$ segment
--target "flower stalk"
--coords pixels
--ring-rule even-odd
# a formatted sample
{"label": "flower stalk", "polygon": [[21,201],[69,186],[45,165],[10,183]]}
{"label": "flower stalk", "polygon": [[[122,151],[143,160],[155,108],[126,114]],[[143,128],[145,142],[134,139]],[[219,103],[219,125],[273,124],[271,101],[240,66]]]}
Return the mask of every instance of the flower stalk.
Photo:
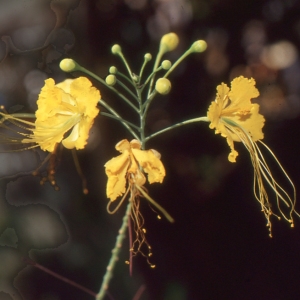
{"label": "flower stalk", "polygon": [[116,264],[119,258],[119,254],[121,250],[123,242],[126,236],[126,232],[128,225],[130,215],[131,211],[131,202],[129,202],[126,209],[125,215],[124,215],[121,227],[120,226],[118,237],[117,235],[115,246],[112,251],[112,255],[107,266],[105,275],[104,275],[102,283],[99,292],[96,297],[96,300],[100,300],[104,299],[105,296],[109,286],[110,281],[113,276],[113,272]]}

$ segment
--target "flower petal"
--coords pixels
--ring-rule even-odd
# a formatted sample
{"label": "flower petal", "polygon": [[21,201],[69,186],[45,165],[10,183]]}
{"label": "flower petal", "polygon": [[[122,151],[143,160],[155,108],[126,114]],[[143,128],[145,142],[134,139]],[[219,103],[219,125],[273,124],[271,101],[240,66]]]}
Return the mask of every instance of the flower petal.
{"label": "flower petal", "polygon": [[99,112],[99,108],[96,108],[97,104],[100,99],[100,92],[94,87],[93,87],[91,82],[85,77],[79,77],[75,79],[71,82],[70,89],[70,93],[76,100],[78,107],[78,111],[86,116],[91,117],[89,118],[93,119],[97,116]]}
{"label": "flower petal", "polygon": [[[250,110],[252,104],[250,99],[255,98],[259,96],[259,92],[255,86],[255,80],[252,78],[249,79],[242,76],[239,77],[234,79],[231,83],[231,90],[228,95],[231,101],[232,101],[228,108],[230,108],[230,110],[235,109],[238,111]],[[226,114],[225,110],[223,113]]]}
{"label": "flower petal", "polygon": [[127,153],[127,151],[120,155],[109,160],[105,165],[105,171],[108,177],[107,187],[106,191],[107,193],[107,197],[111,199],[111,201],[113,201],[118,197],[125,193],[126,189],[126,178],[127,170],[130,164],[128,151]]}
{"label": "flower petal", "polygon": [[[230,120],[237,124],[250,135],[252,140],[255,141],[260,140],[264,138],[264,133],[263,135],[262,129],[264,125],[265,119],[263,115],[259,114],[259,105],[257,104],[252,104],[249,112],[245,115],[237,115],[239,114],[230,117]],[[232,134],[232,137],[234,141],[240,141],[240,140],[236,135]]]}
{"label": "flower petal", "polygon": [[228,160],[231,162],[236,162],[236,157],[238,156],[238,152],[234,149],[234,144],[233,140],[229,135],[226,139],[229,146],[231,150],[231,151],[228,156]]}
{"label": "flower petal", "polygon": [[132,149],[132,151],[139,164],[148,175],[148,180],[150,184],[154,182],[158,182],[162,183],[163,180],[165,176],[165,170],[163,165],[159,158],[158,158],[152,150],[146,150]]}
{"label": "flower petal", "polygon": [[68,149],[73,149],[75,146],[76,141],[78,140],[79,134],[79,123],[77,123],[73,128],[69,136],[63,140],[62,141],[63,146]]}

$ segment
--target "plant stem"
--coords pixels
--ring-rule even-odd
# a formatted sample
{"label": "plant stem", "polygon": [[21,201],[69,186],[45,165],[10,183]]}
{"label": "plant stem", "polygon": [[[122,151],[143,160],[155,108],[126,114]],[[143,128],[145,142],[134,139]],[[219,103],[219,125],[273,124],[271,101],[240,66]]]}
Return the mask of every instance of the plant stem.
{"label": "plant stem", "polygon": [[119,80],[117,80],[117,83],[132,96],[137,102],[139,101],[136,95],[124,84]]}
{"label": "plant stem", "polygon": [[206,117],[198,117],[200,118],[196,118],[192,119],[177,123],[161,130],[146,137],[145,136],[145,141],[147,141],[152,138],[158,135],[168,131],[175,128],[192,123],[203,121],[205,122],[209,122],[209,119]]}
{"label": "plant stem", "polygon": [[125,235],[128,224],[128,219],[130,215],[131,209],[131,202],[129,202],[127,206],[126,212],[123,218],[123,221],[117,237],[114,249],[112,251],[112,255],[110,259],[109,263],[106,269],[106,272],[103,278],[102,284],[100,290],[95,299],[100,300],[104,299],[105,296],[109,286],[110,281],[113,275],[113,271],[116,263],[118,260],[118,256],[120,252],[122,245],[122,243],[126,235]]}
{"label": "plant stem", "polygon": [[79,66],[78,65],[77,70],[87,74],[88,75],[92,77],[101,83],[114,92],[120,97],[130,106],[138,113],[139,113],[138,108],[126,97],[113,87],[109,85],[101,78],[92,72],[84,68],[84,67]]}
{"label": "plant stem", "polygon": [[131,126],[137,130],[140,131],[140,128],[134,124],[128,121],[116,116],[111,114],[111,113],[104,112],[100,112],[101,115],[117,120],[121,122],[127,123],[130,127]]}
{"label": "plant stem", "polygon": [[16,118],[24,118],[35,119],[36,117],[36,115],[35,114],[27,113],[12,113],[14,114],[9,114],[12,116]]}
{"label": "plant stem", "polygon": [[137,135],[127,123],[128,122],[124,122],[121,120],[123,120],[117,112],[109,105],[104,101],[101,98],[99,101],[100,104],[110,111],[113,115],[117,117],[123,125],[123,126],[127,128],[130,133],[138,140],[139,140],[139,137]]}
{"label": "plant stem", "polygon": [[189,49],[180,57],[179,58],[171,67],[163,77],[166,78],[180,63],[189,55],[195,52],[190,48],[191,49]]}

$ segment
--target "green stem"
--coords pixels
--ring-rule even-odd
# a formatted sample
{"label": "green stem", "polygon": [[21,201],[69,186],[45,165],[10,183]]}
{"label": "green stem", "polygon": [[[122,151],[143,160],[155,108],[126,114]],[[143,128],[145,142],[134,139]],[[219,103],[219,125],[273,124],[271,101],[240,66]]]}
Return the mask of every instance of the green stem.
{"label": "green stem", "polygon": [[152,90],[154,91],[152,92],[144,103],[141,109],[142,109],[143,113],[146,114],[147,114],[147,112],[152,100],[153,100],[157,93],[157,91],[156,90]]}
{"label": "green stem", "polygon": [[[159,67],[154,71],[150,74],[142,86],[141,90],[143,90],[153,76],[155,76],[157,72],[158,72],[163,69],[161,66]],[[148,97],[150,95],[149,93]]]}
{"label": "green stem", "polygon": [[150,135],[145,138],[145,142],[158,135],[168,131],[175,128],[192,123],[203,121],[205,122],[209,122],[210,120],[206,117],[198,117],[200,118],[196,118],[192,119],[177,123],[169,127],[163,129],[157,132]]}
{"label": "green stem", "polygon": [[139,74],[139,79],[138,84],[140,84],[142,78],[143,72],[147,63],[150,61],[146,59],[145,58]]}
{"label": "green stem", "polygon": [[147,99],[148,98],[152,91],[153,83],[154,85],[155,74],[162,57],[165,52],[160,49],[156,57],[156,58],[153,69],[153,77],[152,75],[150,83],[149,86],[148,95]]}
{"label": "green stem", "polygon": [[127,61],[124,56],[122,52],[119,52],[118,54],[123,62],[125,66],[127,69],[129,75],[132,80],[133,78],[133,74],[130,68],[128,63],[127,62]]}
{"label": "green stem", "polygon": [[99,101],[100,104],[110,111],[113,115],[117,117],[123,125],[123,126],[127,128],[130,133],[138,140],[139,140],[139,137],[137,135],[127,123],[128,122],[124,122],[121,120],[123,120],[119,114],[104,101],[101,98]]}
{"label": "green stem", "polygon": [[133,127],[139,131],[140,131],[140,127],[139,127],[132,123],[128,121],[116,116],[109,113],[104,112],[100,112],[100,114],[113,119],[120,121],[122,124],[123,122],[128,124],[129,126]]}
{"label": "green stem", "polygon": [[134,87],[134,85],[130,77],[129,79],[126,75],[119,71],[117,71],[116,75],[117,75],[123,78],[124,79],[130,84]]}
{"label": "green stem", "polygon": [[95,299],[100,300],[104,299],[105,296],[109,286],[110,281],[113,275],[113,271],[116,264],[119,258],[118,256],[120,252],[122,245],[123,241],[125,237],[126,230],[128,226],[128,220],[130,215],[131,209],[131,202],[129,201],[126,211],[125,215],[124,215],[122,224],[117,237],[114,249],[112,251],[112,255],[110,259],[109,263],[106,269],[106,272],[103,278],[102,284],[100,290]]}
{"label": "green stem", "polygon": [[138,102],[139,102],[139,100],[137,96],[124,84],[119,80],[117,80],[117,83],[125,90]]}
{"label": "green stem", "polygon": [[83,72],[92,77],[104,85],[112,91],[114,92],[121,98],[131,107],[138,113],[139,113],[138,108],[126,97],[113,87],[109,85],[101,78],[95,74],[84,68],[78,65],[78,66],[76,70]]}
{"label": "green stem", "polygon": [[166,78],[167,78],[167,77],[181,62],[189,55],[195,52],[194,50],[190,48],[191,49],[189,49],[175,62],[163,77]]}
{"label": "green stem", "polygon": [[141,91],[139,90],[137,90],[139,99],[140,117],[140,140],[142,144],[141,147],[143,149],[145,149],[145,124],[146,114],[143,113],[143,104],[141,96]]}
{"label": "green stem", "polygon": [[12,116],[16,118],[25,118],[34,119],[36,118],[35,114],[27,113],[14,113],[9,115]]}

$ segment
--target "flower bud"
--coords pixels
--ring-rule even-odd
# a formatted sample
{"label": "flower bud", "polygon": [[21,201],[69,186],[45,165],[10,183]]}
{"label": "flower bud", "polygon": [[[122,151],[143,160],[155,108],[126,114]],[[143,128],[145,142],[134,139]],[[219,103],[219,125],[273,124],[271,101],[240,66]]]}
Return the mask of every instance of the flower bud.
{"label": "flower bud", "polygon": [[116,74],[118,70],[117,69],[115,66],[111,66],[109,69],[109,73],[112,74]]}
{"label": "flower bud", "polygon": [[197,52],[200,53],[205,51],[207,47],[207,43],[203,40],[199,40],[197,41],[196,41],[192,44],[191,49],[193,52]]}
{"label": "flower bud", "polygon": [[169,70],[170,69],[172,65],[171,61],[167,60],[164,60],[161,64],[162,68],[165,70]]}
{"label": "flower bud", "polygon": [[76,62],[72,59],[63,59],[60,63],[59,65],[62,71],[63,70],[65,72],[71,72],[76,70],[77,66]]}
{"label": "flower bud", "polygon": [[119,46],[121,45],[116,44],[112,46],[111,51],[113,54],[117,55],[121,53],[122,51],[121,47]]}
{"label": "flower bud", "polygon": [[132,80],[137,83],[139,80],[139,76],[133,73],[132,74]]}
{"label": "flower bud", "polygon": [[149,62],[152,58],[152,55],[150,53],[146,53],[144,56],[144,59]]}
{"label": "flower bud", "polygon": [[105,80],[108,85],[110,86],[114,86],[117,80],[115,75],[108,75]]}
{"label": "flower bud", "polygon": [[171,89],[171,82],[166,78],[159,78],[156,82],[155,88],[157,92],[163,95],[165,95],[169,93]]}
{"label": "flower bud", "polygon": [[163,53],[167,52],[172,51],[176,48],[179,42],[179,38],[177,34],[173,33],[167,33],[169,34],[165,34],[161,39],[160,44],[160,51],[164,52]]}

